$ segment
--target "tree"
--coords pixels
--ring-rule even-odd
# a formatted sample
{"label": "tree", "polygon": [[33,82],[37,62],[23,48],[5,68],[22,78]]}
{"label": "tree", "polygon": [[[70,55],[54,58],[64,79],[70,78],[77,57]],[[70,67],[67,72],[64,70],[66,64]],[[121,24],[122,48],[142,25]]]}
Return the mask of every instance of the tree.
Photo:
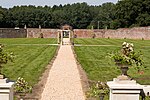
{"label": "tree", "polygon": [[4,27],[13,28],[17,26],[18,27],[24,27],[24,25],[27,25],[27,27],[31,27],[36,28],[40,25],[45,28],[60,28],[61,25],[68,24],[76,28],[82,29],[83,28],[105,28],[105,27],[114,29],[127,27],[140,26],[149,26],[150,24],[150,17],[149,19],[150,11],[150,0],[120,0],[115,4],[108,2],[98,6],[92,6],[86,5],[88,4],[84,2],[82,3],[76,3],[72,4],[60,5],[59,6],[55,5],[53,7],[45,6],[44,7],[40,6],[37,7],[32,5],[26,6],[15,6],[12,8],[7,9],[0,7],[0,27]]}
{"label": "tree", "polygon": [[[149,0],[123,0],[119,1],[116,5],[116,15],[115,15],[117,20],[121,23],[121,26],[119,27],[130,27],[135,25],[137,26],[141,26],[150,25],[149,23],[150,2]],[[145,18],[148,22],[145,22],[144,20]]]}
{"label": "tree", "polygon": [[6,23],[5,18],[7,10],[8,9],[2,8],[0,5],[0,27],[5,27]]}
{"label": "tree", "polygon": [[93,24],[94,28],[98,28],[98,24],[99,24],[99,28],[103,28],[108,27],[106,28],[111,28],[110,25],[112,21],[115,17],[114,15],[115,11],[114,12],[115,8],[114,10],[115,5],[112,3],[104,3],[104,5],[103,3],[101,7],[99,7],[99,12],[97,16],[96,15],[91,24]]}

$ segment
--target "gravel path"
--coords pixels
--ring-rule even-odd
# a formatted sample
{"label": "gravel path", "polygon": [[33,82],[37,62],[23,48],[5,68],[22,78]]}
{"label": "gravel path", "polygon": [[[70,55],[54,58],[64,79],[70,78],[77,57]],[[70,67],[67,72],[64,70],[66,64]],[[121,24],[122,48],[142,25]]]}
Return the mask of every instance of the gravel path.
{"label": "gravel path", "polygon": [[57,56],[49,73],[49,75],[46,83],[45,86],[44,90],[41,97],[41,100],[85,100],[85,96],[83,92],[80,77],[79,72],[77,68],[77,65],[75,61],[75,58],[72,51],[71,46],[72,45],[62,45],[59,50]]}

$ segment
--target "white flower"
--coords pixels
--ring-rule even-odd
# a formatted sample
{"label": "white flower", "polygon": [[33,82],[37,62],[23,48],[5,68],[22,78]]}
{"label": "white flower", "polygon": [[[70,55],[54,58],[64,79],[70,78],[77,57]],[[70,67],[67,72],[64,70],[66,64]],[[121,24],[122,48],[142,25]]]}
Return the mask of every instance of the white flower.
{"label": "white flower", "polygon": [[18,80],[22,79],[20,78],[22,77],[18,77]]}
{"label": "white flower", "polygon": [[128,49],[131,51],[133,51],[133,48],[131,47]]}
{"label": "white flower", "polygon": [[96,85],[97,89],[99,86],[99,84],[97,82]]}
{"label": "white flower", "polygon": [[123,43],[122,45],[126,45],[128,43],[124,42]]}
{"label": "white flower", "polygon": [[126,47],[129,47],[129,43],[128,44],[127,42]]}
{"label": "white flower", "polygon": [[133,44],[133,43],[130,43],[131,47],[135,46]]}

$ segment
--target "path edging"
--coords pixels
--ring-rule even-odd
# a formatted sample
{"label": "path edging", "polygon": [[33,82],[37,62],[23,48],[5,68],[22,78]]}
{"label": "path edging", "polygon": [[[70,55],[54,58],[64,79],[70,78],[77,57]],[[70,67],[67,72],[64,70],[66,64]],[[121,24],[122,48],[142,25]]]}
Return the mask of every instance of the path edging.
{"label": "path edging", "polygon": [[81,65],[78,60],[77,57],[77,56],[74,50],[74,46],[72,44],[71,48],[73,52],[73,54],[75,58],[77,66],[79,73],[81,81],[81,83],[83,91],[84,94],[86,99],[87,99],[86,94],[86,93],[89,89],[89,85],[88,78],[85,71],[84,70],[81,66]]}
{"label": "path edging", "polygon": [[49,63],[45,68],[45,70],[42,75],[43,76],[39,77],[39,82],[36,84],[34,86],[31,94],[29,94],[24,98],[31,98],[32,100],[32,98],[40,100],[41,99],[41,95],[44,89],[48,76],[47,72],[48,73],[49,73],[53,64],[55,60],[57,55],[58,55],[58,52],[60,48],[60,45],[58,45],[57,49],[54,55]]}

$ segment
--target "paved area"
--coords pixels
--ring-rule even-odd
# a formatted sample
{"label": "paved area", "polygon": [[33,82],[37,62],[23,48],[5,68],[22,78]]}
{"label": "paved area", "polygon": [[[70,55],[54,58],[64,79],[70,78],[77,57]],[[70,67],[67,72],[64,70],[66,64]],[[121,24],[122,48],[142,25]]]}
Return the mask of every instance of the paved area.
{"label": "paved area", "polygon": [[70,43],[70,42],[69,38],[63,38],[63,44],[65,45],[69,45]]}
{"label": "paved area", "polygon": [[59,50],[57,56],[49,73],[49,75],[46,83],[45,86],[44,90],[41,97],[41,100],[85,100],[85,97],[83,92],[81,83],[79,74],[73,53],[73,52],[70,45],[62,45]]}

